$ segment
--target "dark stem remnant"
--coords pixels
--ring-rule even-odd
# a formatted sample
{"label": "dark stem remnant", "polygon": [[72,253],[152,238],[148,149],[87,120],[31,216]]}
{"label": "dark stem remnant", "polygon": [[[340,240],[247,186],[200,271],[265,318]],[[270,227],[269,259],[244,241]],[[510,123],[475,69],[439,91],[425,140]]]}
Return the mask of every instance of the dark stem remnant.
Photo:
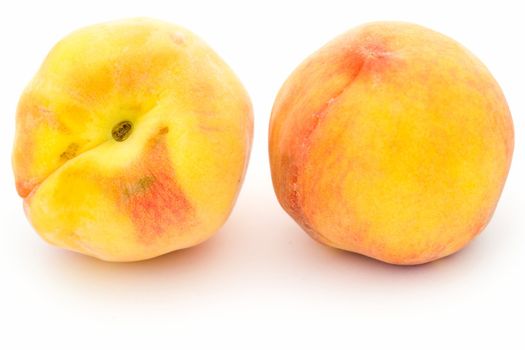
{"label": "dark stem remnant", "polygon": [[122,121],[113,127],[112,132],[112,136],[116,141],[121,142],[127,139],[131,133],[133,126],[133,124],[129,121]]}

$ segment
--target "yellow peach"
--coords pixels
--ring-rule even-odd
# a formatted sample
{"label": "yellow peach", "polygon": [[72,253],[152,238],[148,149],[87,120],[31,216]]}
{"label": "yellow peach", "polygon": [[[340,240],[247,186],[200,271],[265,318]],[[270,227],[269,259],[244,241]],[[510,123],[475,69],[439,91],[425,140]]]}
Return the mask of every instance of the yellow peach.
{"label": "yellow peach", "polygon": [[196,245],[210,237],[225,221],[232,209],[244,177],[251,146],[253,122],[251,102],[243,87],[230,69],[204,42],[184,28],[152,19],[132,19],[90,26],[72,33],[54,47],[22,95],[18,106],[16,136],[13,153],[13,165],[18,193],[23,197],[26,213],[36,231],[51,244],[109,261],[133,261],[151,258],[172,251]]}
{"label": "yellow peach", "polygon": [[283,208],[316,240],[330,246],[362,254],[393,264],[421,264],[452,254],[463,247],[486,226],[494,211],[510,167],[514,141],[512,119],[502,91],[485,66],[465,48],[450,38],[420,26],[395,22],[378,22],[360,26],[339,36],[306,59],[285,82],[276,99],[270,121],[269,150],[274,189]]}

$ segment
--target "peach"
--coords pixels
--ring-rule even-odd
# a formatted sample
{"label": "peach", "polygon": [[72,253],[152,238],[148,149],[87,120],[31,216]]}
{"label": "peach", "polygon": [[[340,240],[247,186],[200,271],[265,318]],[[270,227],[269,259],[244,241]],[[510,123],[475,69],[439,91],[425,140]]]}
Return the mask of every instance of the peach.
{"label": "peach", "polygon": [[510,167],[514,144],[513,127],[510,112],[500,87],[483,64],[466,49],[452,39],[426,28],[408,23],[378,22],[363,25],[339,36],[306,59],[285,82],[276,99],[270,120],[269,149],[273,185],[279,201],[288,214],[314,239],[329,246],[366,255],[389,263],[410,265],[428,262],[451,254],[462,248],[486,226],[494,211]]}
{"label": "peach", "polygon": [[225,221],[232,209],[245,174],[251,146],[253,122],[251,102],[240,82],[217,54],[191,32],[178,26],[150,19],[132,19],[90,26],[70,34],[54,47],[22,95],[18,106],[13,161],[17,191],[24,201],[25,211],[35,230],[46,240],[54,245],[109,261],[133,261],[151,258],[172,251],[196,245],[210,237]]}

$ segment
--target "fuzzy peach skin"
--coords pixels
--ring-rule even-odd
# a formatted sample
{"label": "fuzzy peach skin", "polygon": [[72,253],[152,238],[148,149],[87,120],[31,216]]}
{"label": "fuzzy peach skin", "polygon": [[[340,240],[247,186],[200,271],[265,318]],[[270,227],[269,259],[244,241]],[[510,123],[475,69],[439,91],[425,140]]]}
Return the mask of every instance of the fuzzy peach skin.
{"label": "fuzzy peach skin", "polygon": [[269,149],[274,190],[283,208],[316,240],[330,246],[362,254],[390,263],[407,265],[425,263],[451,254],[462,248],[486,226],[494,211],[510,167],[514,140],[511,116],[502,91],[485,66],[461,45],[446,36],[417,25],[393,22],[377,22],[363,25],[339,36],[306,59],[285,82],[275,101],[270,122]]}
{"label": "fuzzy peach skin", "polygon": [[[192,33],[180,27],[151,19],[132,19],[90,26],[72,33],[54,47],[21,97],[17,111],[16,136],[12,160],[18,193],[24,200],[25,211],[34,228],[46,241],[61,247],[109,261],[137,261],[195,245],[209,238],[225,221],[232,209],[245,174],[251,146],[253,123],[251,102],[242,85],[224,62],[204,43]],[[120,129],[121,122],[128,122],[128,128]]]}

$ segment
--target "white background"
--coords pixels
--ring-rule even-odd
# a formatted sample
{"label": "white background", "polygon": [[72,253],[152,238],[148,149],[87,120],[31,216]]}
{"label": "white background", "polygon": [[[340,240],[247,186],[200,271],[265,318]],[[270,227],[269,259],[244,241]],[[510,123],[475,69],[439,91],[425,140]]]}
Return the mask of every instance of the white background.
{"label": "white background", "polygon": [[[392,348],[415,349],[450,348],[525,349],[525,278],[524,197],[525,161],[523,152],[525,100],[525,27],[520,2],[400,1],[319,1],[291,3],[210,1],[127,1],[119,3],[92,0],[76,4],[72,1],[2,1],[0,5],[0,191],[0,349],[29,348],[109,348],[186,349],[195,347],[252,349],[301,348]],[[252,97],[255,110],[255,140],[249,170],[238,203],[226,224],[213,238],[200,246],[141,263],[111,264],[50,247],[35,234],[23,215],[22,200],[16,195],[10,162],[17,98],[53,44],[74,29],[93,23],[132,16],[151,16],[185,26],[206,40],[237,73]],[[324,247],[311,240],[281,209],[273,194],[267,156],[267,129],[271,107],[279,86],[298,63],[332,37],[362,22],[391,19],[416,22],[455,38],[476,54],[487,65],[504,90],[515,121],[516,145],[511,172],[495,215],[486,230],[463,251],[440,261],[416,267],[398,267]]]}

